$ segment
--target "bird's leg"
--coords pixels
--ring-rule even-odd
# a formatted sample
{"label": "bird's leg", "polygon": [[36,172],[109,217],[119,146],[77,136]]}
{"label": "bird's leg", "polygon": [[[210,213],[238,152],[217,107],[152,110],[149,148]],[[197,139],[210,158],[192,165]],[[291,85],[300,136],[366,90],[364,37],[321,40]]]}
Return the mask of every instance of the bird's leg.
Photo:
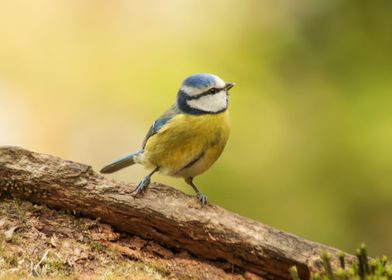
{"label": "bird's leg", "polygon": [[191,186],[194,190],[196,193],[197,198],[200,202],[203,207],[207,202],[207,198],[196,186],[193,182],[193,177],[188,177],[190,178],[185,178],[185,182]]}
{"label": "bird's leg", "polygon": [[146,189],[150,183],[151,181],[151,177],[157,170],[158,172],[159,167],[156,167],[153,171],[142,179],[137,186],[132,192],[133,193],[136,195],[140,193]]}

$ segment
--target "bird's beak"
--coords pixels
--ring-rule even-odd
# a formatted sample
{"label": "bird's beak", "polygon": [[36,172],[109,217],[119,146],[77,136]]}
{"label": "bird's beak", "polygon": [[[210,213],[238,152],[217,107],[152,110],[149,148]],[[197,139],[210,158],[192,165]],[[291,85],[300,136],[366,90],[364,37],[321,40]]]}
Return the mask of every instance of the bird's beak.
{"label": "bird's beak", "polygon": [[231,88],[235,86],[235,83],[226,83],[225,90],[226,88],[226,91],[230,90]]}

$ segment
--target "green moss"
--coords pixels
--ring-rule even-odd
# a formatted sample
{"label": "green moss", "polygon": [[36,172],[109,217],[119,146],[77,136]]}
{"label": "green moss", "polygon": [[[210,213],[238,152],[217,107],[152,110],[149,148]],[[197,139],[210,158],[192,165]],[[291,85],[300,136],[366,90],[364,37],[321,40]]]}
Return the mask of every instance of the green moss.
{"label": "green moss", "polygon": [[137,262],[131,263],[127,262],[122,265],[117,265],[114,269],[108,268],[103,268],[100,273],[100,278],[98,279],[105,280],[122,280],[131,279],[129,275],[132,275],[132,279],[157,279],[155,280],[168,279],[160,273],[155,266],[145,263],[141,262]]}
{"label": "green moss", "polygon": [[5,237],[3,233],[0,233],[0,257],[3,255],[5,250],[4,251],[4,247]]}
{"label": "green moss", "polygon": [[11,238],[8,242],[9,242],[15,245],[23,245],[23,241],[21,236],[19,234],[15,233],[14,233]]}
{"label": "green moss", "polygon": [[43,266],[43,271],[44,269],[45,274],[54,274],[52,273],[59,274],[69,274],[69,267],[61,258],[54,256],[56,257],[51,257],[46,260]]}
{"label": "green moss", "polygon": [[92,239],[89,243],[90,248],[94,251],[99,253],[104,252],[106,251],[106,247],[101,244],[100,242],[93,240]]}
{"label": "green moss", "polygon": [[26,279],[30,279],[30,278],[26,272],[14,271],[0,271],[0,280],[15,280]]}
{"label": "green moss", "polygon": [[20,200],[16,198],[14,198],[12,203],[13,209],[18,218],[25,222],[26,218],[26,211],[23,210],[25,209],[22,209]]}
{"label": "green moss", "polygon": [[149,267],[151,268],[156,272],[161,275],[164,276],[168,277],[168,276],[172,275],[172,272],[167,268],[163,266],[157,265],[153,265]]}
{"label": "green moss", "polygon": [[[392,280],[392,265],[386,256],[380,258],[368,259],[366,247],[363,243],[356,251],[356,261],[352,264],[348,266],[346,264],[344,253],[339,253],[337,256],[339,261],[340,267],[335,270],[332,269],[332,263],[331,265],[332,255],[329,253],[324,253],[321,257],[323,263],[324,271],[321,273],[312,273],[310,279],[313,280]],[[290,273],[293,280],[300,280],[296,266],[295,267],[290,268]]]}

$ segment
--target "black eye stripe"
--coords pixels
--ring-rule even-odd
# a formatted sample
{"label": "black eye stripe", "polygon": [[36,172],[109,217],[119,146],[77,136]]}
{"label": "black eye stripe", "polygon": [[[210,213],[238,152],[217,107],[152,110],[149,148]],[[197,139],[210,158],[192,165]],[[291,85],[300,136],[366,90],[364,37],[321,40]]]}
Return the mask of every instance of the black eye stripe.
{"label": "black eye stripe", "polygon": [[[225,89],[225,87],[221,88],[212,88],[202,93],[195,96],[187,96],[187,99],[190,100],[198,99],[198,98],[208,95],[213,95],[219,93],[220,91]],[[214,90],[213,92],[211,91]]]}

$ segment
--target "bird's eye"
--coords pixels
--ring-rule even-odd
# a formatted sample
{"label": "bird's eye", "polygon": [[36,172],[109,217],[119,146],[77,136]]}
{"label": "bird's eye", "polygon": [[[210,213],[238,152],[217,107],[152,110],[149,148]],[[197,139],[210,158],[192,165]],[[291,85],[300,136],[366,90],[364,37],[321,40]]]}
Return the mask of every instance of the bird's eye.
{"label": "bird's eye", "polygon": [[208,91],[212,94],[213,94],[217,92],[217,89],[216,88],[212,88]]}

